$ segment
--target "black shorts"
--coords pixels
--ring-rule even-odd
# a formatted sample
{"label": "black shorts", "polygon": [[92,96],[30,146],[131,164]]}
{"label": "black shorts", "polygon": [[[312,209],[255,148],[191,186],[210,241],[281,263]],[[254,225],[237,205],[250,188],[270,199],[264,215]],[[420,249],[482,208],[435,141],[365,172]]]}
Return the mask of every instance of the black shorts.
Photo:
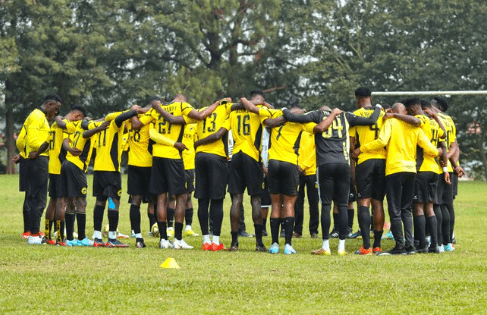
{"label": "black shorts", "polygon": [[215,200],[224,198],[226,194],[226,188],[228,180],[229,171],[227,158],[213,154],[201,152],[196,154],[195,161],[195,174],[196,184],[194,197],[198,199],[210,199]]}
{"label": "black shorts", "polygon": [[261,207],[270,207],[271,205],[271,203],[270,192],[267,178],[264,178],[264,180],[262,186],[263,188],[261,194]]}
{"label": "black shorts", "polygon": [[121,176],[119,172],[111,171],[94,171],[93,188],[93,196],[102,201],[106,201],[110,197],[113,199],[120,200],[121,192]]}
{"label": "black shorts", "polygon": [[128,167],[127,188],[127,193],[132,196],[143,196],[149,194],[149,187],[151,176],[151,167],[141,167],[129,165]]}
{"label": "black shorts", "polygon": [[[438,195],[438,199],[439,204],[452,204],[453,202],[453,189],[452,184],[448,185],[444,180],[444,179],[443,175],[440,175],[439,186],[441,186],[441,195]],[[450,180],[452,177],[453,173],[449,173],[450,175]]]}
{"label": "black shorts", "polygon": [[353,184],[351,180],[350,185],[349,194],[348,203],[352,203],[357,201],[357,193]]}
{"label": "black shorts", "polygon": [[437,204],[438,200],[437,193],[438,191],[439,175],[433,172],[418,172],[416,176],[415,185],[414,195],[413,200],[414,203],[428,203],[432,202]]}
{"label": "black shorts", "polygon": [[61,190],[60,183],[61,179],[61,175],[57,174],[49,174],[49,197],[55,199],[61,197],[60,188]]}
{"label": "black shorts", "polygon": [[317,170],[317,175],[319,186],[319,191],[321,203],[325,205],[330,205],[332,201],[338,206],[344,207],[348,206],[350,184],[351,180],[351,170],[349,165],[344,163],[334,163],[332,164],[328,164],[320,165]]}
{"label": "black shorts", "polygon": [[60,197],[71,198],[77,198],[82,197],[86,198],[87,192],[87,180],[85,172],[71,162],[66,159],[62,164],[60,184],[61,187],[60,192]]}
{"label": "black shorts", "polygon": [[182,159],[172,159],[156,157],[153,157],[153,163],[150,181],[149,192],[153,195],[159,195],[167,192],[171,195],[180,195],[186,193],[185,180],[185,175],[183,161]]}
{"label": "black shorts", "polygon": [[281,194],[291,196],[297,196],[298,192],[299,180],[299,175],[297,165],[287,162],[275,160],[269,160],[268,173],[269,173],[268,182],[270,194]]}
{"label": "black shorts", "polygon": [[262,164],[258,162],[243,152],[239,152],[232,156],[232,160],[230,163],[229,188],[229,192],[232,194],[242,194],[247,187],[248,194],[252,196],[261,194],[262,192],[263,177]]}
{"label": "black shorts", "polygon": [[370,198],[381,201],[384,199],[385,193],[385,159],[370,159],[356,166],[355,175],[356,182],[357,188],[357,195],[358,199],[365,199]]}
{"label": "black shorts", "polygon": [[453,196],[453,200],[458,194],[458,175],[455,173],[449,173],[453,175],[451,175],[451,179],[450,179],[452,184]]}
{"label": "black shorts", "polygon": [[186,193],[191,193],[195,190],[194,187],[195,174],[194,169],[190,169],[192,170],[185,170],[185,181]]}

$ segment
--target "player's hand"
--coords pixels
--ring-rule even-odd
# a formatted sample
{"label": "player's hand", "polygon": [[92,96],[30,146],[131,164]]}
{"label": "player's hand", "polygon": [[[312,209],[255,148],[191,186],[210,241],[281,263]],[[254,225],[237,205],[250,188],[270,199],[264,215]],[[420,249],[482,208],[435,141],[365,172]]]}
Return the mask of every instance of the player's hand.
{"label": "player's hand", "polygon": [[268,177],[268,170],[265,166],[265,165],[262,164],[262,169],[265,176],[266,177]]}
{"label": "player's hand", "polygon": [[425,113],[430,116],[432,117],[436,116],[436,112],[435,112],[430,108],[425,108],[424,110],[424,114]]}
{"label": "player's hand", "polygon": [[188,149],[184,144],[180,142],[176,142],[174,145],[174,147],[180,151],[186,150]]}
{"label": "player's hand", "polygon": [[443,152],[443,149],[441,148],[437,148],[439,153],[438,152],[438,156],[442,156]]}
{"label": "player's hand", "polygon": [[32,151],[31,153],[30,151],[29,157],[30,159],[34,159],[38,158],[39,154],[38,151]]}
{"label": "player's hand", "polygon": [[14,155],[12,159],[12,161],[16,164],[20,162],[20,155],[18,154],[16,155]]}
{"label": "player's hand", "polygon": [[98,127],[102,130],[103,130],[107,129],[110,125],[111,121],[105,121]]}
{"label": "player's hand", "polygon": [[139,113],[141,109],[142,108],[138,105],[133,105],[131,108],[131,110],[134,110],[138,112],[136,113]]}
{"label": "player's hand", "polygon": [[386,120],[394,117],[394,114],[392,112],[386,111],[386,112],[383,117],[383,120]]}
{"label": "player's hand", "polygon": [[449,185],[451,185],[451,183],[450,174],[448,172],[444,172],[444,178],[445,182]]}
{"label": "player's hand", "polygon": [[229,97],[225,98],[219,100],[219,105],[223,105],[227,103],[231,103],[232,101],[233,100]]}
{"label": "player's hand", "polygon": [[465,172],[463,168],[459,166],[457,166],[454,170],[457,174],[458,177],[463,177],[465,174]]}
{"label": "player's hand", "polygon": [[297,165],[297,167],[299,174],[304,175],[305,171],[300,167],[302,166]]}
{"label": "player's hand", "polygon": [[360,148],[355,148],[357,149],[353,150],[352,154],[352,158],[354,159],[358,158],[358,157],[361,153]]}
{"label": "player's hand", "polygon": [[71,148],[70,153],[74,156],[76,157],[77,156],[81,155],[82,151],[80,149],[76,148]]}
{"label": "player's hand", "polygon": [[331,115],[337,116],[343,113],[343,111],[338,108],[334,108],[331,112]]}

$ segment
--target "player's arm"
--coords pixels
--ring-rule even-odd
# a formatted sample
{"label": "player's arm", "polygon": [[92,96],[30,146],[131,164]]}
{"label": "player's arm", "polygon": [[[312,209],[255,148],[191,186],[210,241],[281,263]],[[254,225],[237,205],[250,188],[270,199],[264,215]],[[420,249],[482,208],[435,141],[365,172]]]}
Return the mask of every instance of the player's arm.
{"label": "player's arm", "polygon": [[313,111],[303,114],[295,114],[290,111],[290,110],[286,108],[282,110],[283,114],[283,116],[286,120],[287,121],[301,123],[307,123],[312,122],[319,123],[320,111],[318,110]]}
{"label": "player's arm", "polygon": [[44,142],[39,148],[37,151],[31,151],[29,155],[30,160],[31,159],[34,159],[38,157],[40,157],[38,156],[49,148],[49,146],[48,142]]}
{"label": "player's arm", "polygon": [[210,143],[212,143],[221,139],[224,135],[228,133],[228,131],[226,128],[222,127],[221,127],[218,131],[204,138],[198,140],[194,143],[194,147],[197,148],[198,146]]}
{"label": "player's arm", "polygon": [[377,104],[375,107],[374,111],[370,117],[363,117],[355,115],[352,113],[348,112],[345,114],[350,127],[356,126],[359,125],[374,125],[377,121],[378,117],[379,118],[382,107],[381,106]]}
{"label": "player's arm", "polygon": [[[27,129],[25,134],[29,135],[28,140],[26,146],[28,150],[33,157],[32,158],[36,157],[46,150],[49,146],[48,141],[49,143],[49,135],[48,131],[40,132],[41,127],[44,123],[44,117],[34,117],[30,119],[26,127]],[[32,153],[37,152],[37,156]]]}
{"label": "player's arm", "polygon": [[92,137],[95,134],[99,132],[108,128],[111,123],[110,121],[104,121],[103,123],[98,126],[94,128],[89,129],[89,126],[83,127],[83,124],[82,126],[85,130],[82,135],[84,139]]}
{"label": "player's arm", "polygon": [[213,113],[213,112],[219,105],[223,105],[227,103],[232,101],[232,99],[230,98],[225,98],[215,102],[206,108],[200,111],[193,109],[188,113],[188,117],[199,121],[203,120]]}
{"label": "player's arm", "polygon": [[446,130],[443,123],[435,111],[430,108],[425,108],[424,111],[427,114],[436,121],[442,130],[443,131],[442,135],[441,132],[439,138],[441,139],[445,139],[446,137]]}
{"label": "player's arm", "polygon": [[122,113],[115,118],[115,123],[119,129],[122,126],[123,122],[137,115],[141,110],[140,106],[136,105],[132,106],[131,110]]}
{"label": "player's arm", "polygon": [[187,149],[187,148],[183,143],[172,140],[164,136],[158,132],[155,128],[153,124],[151,124],[149,131],[149,138],[158,144],[172,146],[179,150],[180,151]]}
{"label": "player's arm", "polygon": [[395,113],[387,113],[384,117],[385,119],[394,118],[395,118],[402,121],[414,126],[419,127],[423,124],[422,123],[420,119],[416,117],[410,115],[406,115]]}
{"label": "player's arm", "polygon": [[432,145],[430,141],[422,129],[420,129],[418,135],[418,144],[423,150],[425,154],[436,157],[440,155],[440,151],[433,145]]}
{"label": "player's arm", "polygon": [[342,113],[342,112],[340,109],[336,108],[334,108],[331,112],[329,116],[325,119],[323,120],[313,128],[313,132],[316,133],[322,133],[330,127],[333,122],[333,121],[335,118],[336,117]]}
{"label": "player's arm", "polygon": [[66,129],[67,121],[63,120],[64,119],[60,116],[55,116],[55,118],[54,119],[58,127],[62,129]]}
{"label": "player's arm", "polygon": [[364,144],[354,150],[353,153],[352,157],[356,157],[361,154],[359,153],[364,153],[376,151],[386,146],[388,143],[390,139],[392,132],[392,125],[390,121],[386,121],[382,127],[378,138],[375,140],[366,144]]}
{"label": "player's arm", "polygon": [[283,115],[279,117],[275,118],[268,118],[263,121],[263,123],[266,127],[273,128],[278,127],[282,125],[286,122],[286,120]]}
{"label": "player's arm", "polygon": [[69,152],[74,156],[79,156],[82,152],[81,150],[75,147],[71,147],[70,142],[71,142],[69,138],[67,136],[63,141],[62,145],[64,149],[68,152]]}
{"label": "player's arm", "polygon": [[[156,102],[152,103],[152,108],[158,112],[163,118],[171,124],[181,125],[185,124],[185,121],[183,116],[175,116],[170,113],[169,113],[163,109],[160,103]],[[192,110],[190,113],[194,111],[196,110]]]}

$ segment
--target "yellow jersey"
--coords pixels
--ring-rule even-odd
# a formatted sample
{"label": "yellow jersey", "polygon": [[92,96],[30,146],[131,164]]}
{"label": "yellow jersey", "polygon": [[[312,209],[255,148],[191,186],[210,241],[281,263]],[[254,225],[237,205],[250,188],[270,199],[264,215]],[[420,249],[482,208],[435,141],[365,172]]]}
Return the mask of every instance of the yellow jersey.
{"label": "yellow jersey", "polygon": [[[435,120],[430,118],[425,115],[418,115],[414,116],[421,120],[421,128],[433,146],[438,147],[439,138],[443,136],[444,132],[443,131]],[[417,170],[420,172],[433,172],[438,174],[442,174],[442,169],[439,165],[438,158],[432,156],[424,153],[422,148],[418,148],[417,161]]]}
{"label": "yellow jersey", "polygon": [[[282,126],[278,127],[272,128],[269,143],[269,160],[276,160],[291,163],[297,165],[298,161],[298,152],[300,139],[302,131],[306,131],[313,134],[313,129],[316,123],[312,122],[303,124],[290,122],[285,122]],[[283,115],[281,110],[270,110],[271,114],[271,118],[277,118]]]}
{"label": "yellow jersey", "polygon": [[[382,110],[375,124],[366,126],[360,125],[353,126],[349,130],[349,136],[355,138],[355,147],[360,147],[360,146],[371,142],[377,139],[379,136],[380,131],[384,123],[383,117],[384,113]],[[387,152],[384,147],[376,151],[364,153],[359,155],[358,159],[357,164],[358,165],[365,161],[372,159],[386,159]],[[353,112],[354,115],[362,117],[370,117],[374,111],[375,107],[371,107],[367,108],[361,108]]]}
{"label": "yellow jersey", "polygon": [[194,143],[196,140],[196,124],[186,124],[184,127],[184,131],[182,143],[187,147],[187,150],[183,150],[182,154],[183,162],[185,170],[191,170],[195,168],[195,154]]}
{"label": "yellow jersey", "polygon": [[[454,123],[451,117],[448,115],[444,113],[438,113],[438,116],[445,128],[446,134],[445,144],[448,152],[450,149],[451,144],[456,141],[456,128]],[[448,172],[453,172],[453,169],[450,161],[448,160],[447,162]]]}
{"label": "yellow jersey", "polygon": [[[23,125],[26,131],[25,138],[25,148],[24,146],[25,158],[28,159],[31,152],[38,151],[42,144],[46,142],[49,143],[49,139],[50,137],[49,133],[50,129],[48,121],[46,115],[46,113],[43,109],[39,108],[32,111],[26,119]],[[40,154],[40,156],[48,156],[48,150],[47,150]]]}
{"label": "yellow jersey", "polygon": [[[92,154],[94,140],[97,136],[96,134],[89,138],[84,138],[83,134],[85,130],[82,126],[82,121],[74,122],[75,126],[74,132],[72,134],[64,133],[64,139],[68,138],[70,139],[71,147],[79,149],[82,153],[78,156],[74,156],[68,151],[66,155],[66,159],[72,163],[85,172],[86,172],[90,162]],[[90,121],[88,125],[88,130],[95,128],[95,122]]]}
{"label": "yellow jersey", "polygon": [[399,120],[394,117],[385,121],[377,139],[360,147],[361,152],[365,153],[379,150],[385,146],[387,147],[386,168],[386,176],[396,173],[403,172],[407,172],[416,173],[416,168],[417,146],[423,148],[425,155],[438,156],[438,149],[433,146],[421,128],[413,126],[405,122]]}
{"label": "yellow jersey", "polygon": [[16,146],[19,151],[19,155],[23,158],[25,159],[26,158],[25,151],[25,145],[26,127],[25,129],[24,126],[21,129],[21,130],[18,135],[16,142]]}
{"label": "yellow jersey", "polygon": [[[123,140],[123,131],[125,126],[125,122],[118,127],[114,118],[107,129],[101,131],[94,136],[95,143],[94,147],[96,151],[96,154],[94,162],[94,171],[105,171],[120,172],[120,164],[122,152]],[[104,122],[94,122],[96,128]]]}
{"label": "yellow jersey", "polygon": [[[129,129],[129,133],[128,142],[129,146],[128,151],[128,165],[140,167],[152,167],[152,149],[153,143],[150,139],[149,133],[150,125],[145,125],[138,130],[134,130],[130,121],[126,123]],[[139,118],[140,117],[146,114],[139,114]]]}
{"label": "yellow jersey", "polygon": [[304,171],[306,176],[309,175],[315,175],[317,167],[316,159],[316,155],[315,136],[313,133],[305,132],[301,136],[299,149],[298,154],[298,164]]}
{"label": "yellow jersey", "polygon": [[[149,134],[151,139],[156,142],[153,146],[153,156],[156,157],[171,159],[181,159],[181,153],[172,145],[158,140],[158,135],[162,135],[173,143],[177,142],[181,142],[183,137],[184,127],[183,125],[171,124],[162,117],[155,109],[151,109],[144,115],[139,118],[142,124],[146,125],[150,123]],[[175,116],[183,116],[187,123],[190,119],[187,115],[194,109],[191,105],[185,102],[178,102],[167,105],[163,105],[162,108],[169,113]]]}
{"label": "yellow jersey", "polygon": [[64,137],[63,138],[63,134],[73,134],[76,128],[74,122],[65,119],[63,120],[66,124],[65,130],[59,127],[57,123],[55,122],[52,124],[49,132],[50,136],[49,145],[49,162],[48,169],[50,174],[61,175],[61,166],[66,157],[66,150],[64,150],[62,146]]}

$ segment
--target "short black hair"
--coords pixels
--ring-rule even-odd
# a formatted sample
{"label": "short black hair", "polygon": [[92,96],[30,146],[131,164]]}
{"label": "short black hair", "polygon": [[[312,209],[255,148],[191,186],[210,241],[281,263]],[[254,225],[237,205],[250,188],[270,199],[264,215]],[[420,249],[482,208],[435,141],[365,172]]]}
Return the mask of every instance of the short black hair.
{"label": "short black hair", "polygon": [[54,101],[57,102],[62,103],[62,99],[59,95],[55,94],[53,94],[45,96],[43,103],[46,103],[50,101]]}
{"label": "short black hair", "polygon": [[445,99],[438,97],[434,97],[433,100],[433,102],[435,102],[439,104],[441,108],[442,111],[445,112],[447,111],[449,106],[448,105],[447,101]]}
{"label": "short black hair", "polygon": [[387,104],[385,104],[380,106],[384,107],[382,108],[385,110],[391,109],[391,106]]}
{"label": "short black hair", "polygon": [[154,101],[158,101],[162,102],[161,98],[157,96],[153,96],[155,97],[151,97],[148,101],[147,104],[150,104]]}
{"label": "short black hair", "polygon": [[71,106],[71,111],[77,111],[81,112],[84,116],[85,117],[87,116],[86,111],[84,107],[78,104],[74,104],[76,105]]}
{"label": "short black hair", "polygon": [[369,88],[363,87],[359,87],[359,88],[355,90],[355,96],[358,97],[370,97],[371,95],[371,90]]}
{"label": "short black hair", "polygon": [[265,97],[264,92],[260,90],[254,90],[250,92],[250,98],[252,98],[257,95],[259,95],[263,97],[264,99]]}
{"label": "short black hair", "polygon": [[416,98],[409,98],[402,101],[400,102],[408,108],[415,105],[421,105],[421,100]]}
{"label": "short black hair", "polygon": [[420,100],[422,108],[427,108],[432,107],[431,102],[427,100],[423,99]]}

